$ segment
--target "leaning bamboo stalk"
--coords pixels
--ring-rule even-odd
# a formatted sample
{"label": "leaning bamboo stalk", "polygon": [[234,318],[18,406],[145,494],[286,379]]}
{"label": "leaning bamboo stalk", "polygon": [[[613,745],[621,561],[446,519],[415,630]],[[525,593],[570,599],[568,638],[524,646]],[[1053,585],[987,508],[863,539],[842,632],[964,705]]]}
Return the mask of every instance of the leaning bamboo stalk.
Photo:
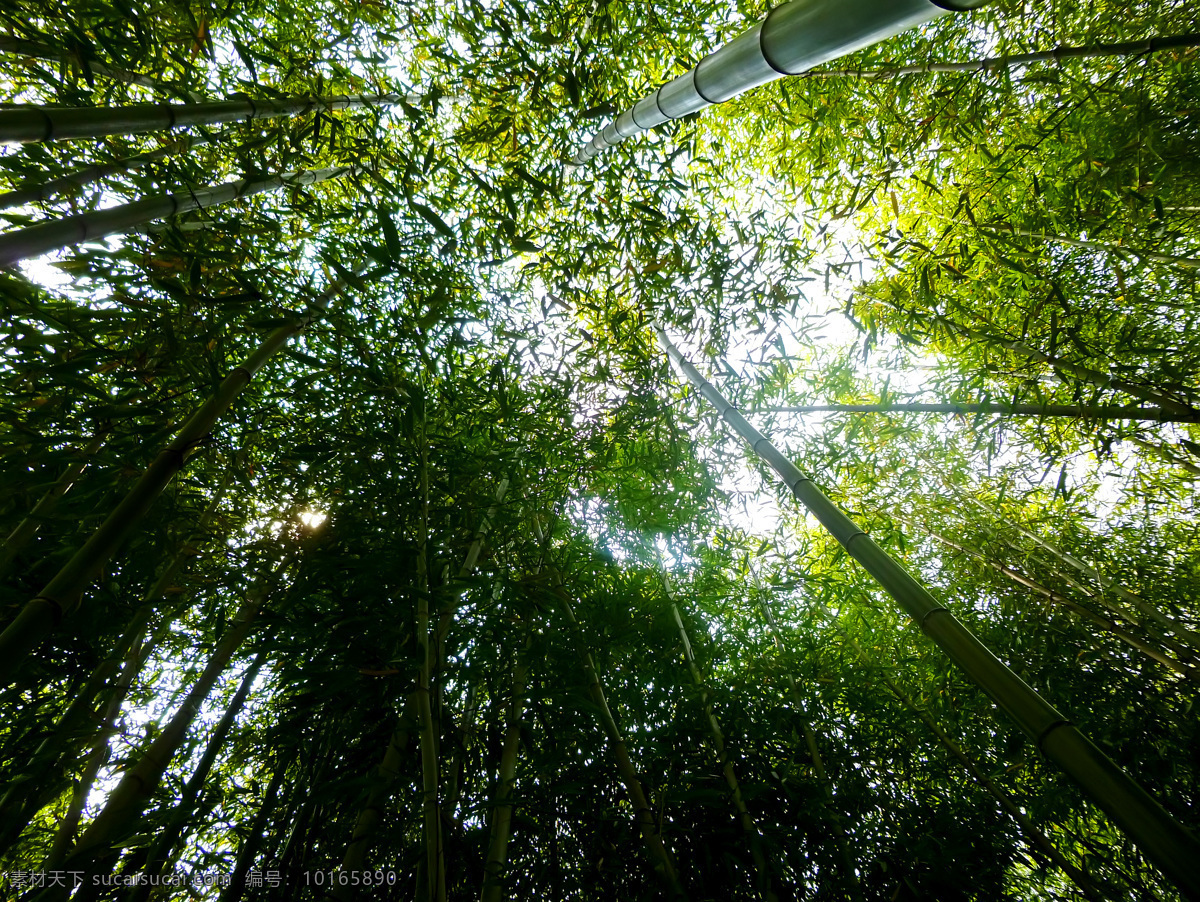
{"label": "leaning bamboo stalk", "polygon": [[375,96],[305,97],[277,100],[245,99],[188,104],[140,104],[118,107],[61,107],[19,106],[0,110],[0,143],[23,143],[130,134],[220,123],[296,116],[310,112],[325,112],[394,105],[410,99],[402,95],[388,94]]}
{"label": "leaning bamboo stalk", "polygon": [[[1000,234],[1009,234],[1032,239],[1045,241],[1090,251],[1115,254],[1121,256],[1133,256],[1146,260],[1191,269],[1200,268],[1200,258],[1178,255],[1165,254],[1103,242],[1090,241],[1052,234],[1042,233],[1019,229],[1006,225]],[[991,231],[980,227],[984,232]]]}
{"label": "leaning bamboo stalk", "polygon": [[322,314],[334,298],[345,290],[346,284],[339,279],[313,301],[308,312],[289,323],[273,330],[247,359],[221,382],[216,391],[190,418],[96,531],[47,584],[21,611],[0,636],[0,680],[11,680],[26,657],[67,616],[81,604],[83,593],[97,573],[138,525],[163,489],[182,468],[187,457],[211,432],[220,416],[226,411],[259,369],[294,337]]}
{"label": "leaning bamboo stalk", "polygon": [[507,849],[510,836],[517,762],[521,736],[529,666],[527,658],[532,637],[528,630],[524,652],[518,652],[514,666],[512,697],[510,702],[491,823],[490,837],[480,898],[481,902],[501,902],[505,898],[503,876],[507,858]]}
{"label": "leaning bamboo stalk", "polygon": [[822,491],[763,436],[682,356],[659,325],[654,325],[657,337],[671,359],[678,365],[699,392],[741,436],[754,452],[780,475],[793,494],[837,540],[851,557],[858,561],[930,638],[1019,725],[1040,751],[1057,764],[1095,802],[1184,893],[1200,899],[1200,872],[1193,866],[1200,857],[1200,842],[1081,732],[996,657],[918,582],[848,517]]}
{"label": "leaning bamboo stalk", "polygon": [[574,158],[574,165],[581,165],[606,148],[646,130],[734,98],[748,90],[787,75],[795,75],[953,11],[981,6],[985,0],[895,0],[884,5],[870,0],[792,0],[772,9],[762,21],[702,60],[694,69],[655,90],[586,142]]}
{"label": "leaning bamboo stalk", "polygon": [[678,607],[675,590],[668,572],[660,559],[659,563],[664,587],[681,640],[685,661],[694,685],[700,693],[703,709],[712,740],[714,750],[730,793],[738,822],[747,838],[756,872],[759,894],[769,902],[775,902],[778,898],[772,887],[770,872],[762,847],[762,836],[745,802],[725,740],[724,734],[716,717],[710,693],[698,669],[690,640]]}
{"label": "leaning bamboo stalk", "polygon": [[963,767],[977,784],[988,792],[1004,811],[1015,820],[1033,849],[1045,856],[1051,863],[1065,873],[1088,899],[1099,902],[1103,899],[1094,883],[1080,868],[1069,861],[1002,787],[995,783],[925,709],[917,705],[866,652],[857,641],[835,623],[835,627],[842,636],[855,650],[867,666],[875,670],[895,697],[916,714],[934,734],[938,740]]}
{"label": "leaning bamboo stalk", "polygon": [[[263,800],[250,826],[249,832],[239,847],[237,856],[229,884],[219,897],[219,902],[240,902],[248,882],[247,877],[259,852],[268,819],[275,809],[278,794],[291,761],[291,755],[281,756],[265,793]],[[286,857],[281,855],[281,862]]]}
{"label": "leaning bamboo stalk", "polygon": [[[128,829],[142,814],[144,808],[185,739],[198,713],[234,656],[256,626],[260,615],[270,595],[271,578],[263,576],[251,590],[178,709],[134,765],[127,770],[99,813],[84,832],[74,851],[64,863],[64,868],[93,873],[102,860],[115,856]],[[279,566],[275,575],[283,575],[295,557],[290,554]]]}
{"label": "leaning bamboo stalk", "polygon": [[52,46],[7,35],[0,35],[0,52],[29,58],[61,63],[75,63],[96,75],[122,82],[165,92],[184,94],[196,98],[181,85],[158,80],[150,76],[110,65],[95,59],[86,58],[81,55],[58,49]]}
{"label": "leaning bamboo stalk", "polygon": [[0,580],[7,575],[15,559],[37,532],[43,520],[51,514],[59,501],[76,482],[103,444],[108,432],[108,428],[101,428],[85,448],[78,452],[80,458],[68,467],[61,476],[42,497],[30,512],[8,535],[0,552]]}
{"label": "leaning bamboo stalk", "polygon": [[419,661],[416,698],[420,727],[419,741],[422,767],[422,802],[425,855],[425,884],[417,886],[418,898],[424,902],[446,902],[446,885],[439,799],[439,771],[437,740],[432,710],[431,686],[432,664],[427,546],[428,542],[430,494],[428,447],[425,418],[422,412],[418,435],[420,462],[421,522],[417,545],[416,584],[416,627]]}
{"label": "leaning bamboo stalk", "polygon": [[910,402],[890,403],[870,403],[856,404],[852,403],[761,408],[757,413],[785,413],[802,414],[835,412],[858,413],[930,413],[958,415],[987,414],[1045,417],[1059,417],[1094,420],[1113,419],[1155,422],[1200,422],[1200,410],[1187,413],[1159,408],[1113,405],[1023,404],[999,402],[950,402],[942,403]]}
{"label": "leaning bamboo stalk", "polygon": [[73,193],[84,187],[111,176],[138,170],[153,162],[211,141],[211,137],[206,135],[182,136],[155,150],[87,167],[58,178],[38,183],[27,183],[12,191],[0,195],[0,209],[46,201],[61,194]]}
{"label": "leaning bamboo stalk", "polygon": [[1103,629],[1165,667],[1193,681],[1200,682],[1200,671],[1173,658],[1149,642],[1130,633],[1115,622],[1072,599],[1048,587],[1028,576],[998,561],[993,560],[981,553],[953,541],[931,530],[925,529],[926,534],[946,546],[979,561],[986,566],[1000,573],[1014,582],[1031,590],[1054,604],[1064,607]]}
{"label": "leaning bamboo stalk", "polygon": [[51,251],[131,230],[146,223],[199,209],[206,209],[236,200],[283,187],[307,186],[358,171],[352,165],[315,170],[294,171],[262,178],[247,178],[210,187],[147,198],[105,209],[51,220],[0,235],[0,266],[10,266],[19,261]]}
{"label": "leaning bamboo stalk", "polygon": [[[635,817],[652,864],[662,879],[673,899],[685,899],[686,895],[679,880],[674,864],[662,840],[660,828],[629,755],[625,739],[608,705],[603,687],[591,653],[580,644],[579,655],[588,685],[588,690],[596,707],[617,764],[619,774],[635,813]],[[577,639],[581,642],[579,623],[561,585],[561,578],[556,572],[555,587],[560,605]]]}
{"label": "leaning bamboo stalk", "polygon": [[1185,34],[1150,38],[1137,41],[1113,43],[1101,43],[1084,46],[1059,46],[1049,50],[987,58],[961,62],[919,64],[906,66],[851,70],[816,70],[805,73],[804,78],[847,78],[880,79],[915,74],[939,73],[992,72],[1039,62],[1060,62],[1070,59],[1140,56],[1169,50],[1200,46],[1200,35]]}
{"label": "leaning bamboo stalk", "polygon": [[[185,784],[165,826],[158,832],[153,844],[146,853],[145,864],[138,868],[139,872],[154,878],[162,871],[170,858],[172,849],[195,814],[196,803],[204,789],[211,771],[224,746],[266,660],[265,654],[260,652],[244,673],[240,684],[210,736],[203,755]],[[150,880],[137,885],[128,896],[125,902],[146,902],[150,897],[152,886]]]}

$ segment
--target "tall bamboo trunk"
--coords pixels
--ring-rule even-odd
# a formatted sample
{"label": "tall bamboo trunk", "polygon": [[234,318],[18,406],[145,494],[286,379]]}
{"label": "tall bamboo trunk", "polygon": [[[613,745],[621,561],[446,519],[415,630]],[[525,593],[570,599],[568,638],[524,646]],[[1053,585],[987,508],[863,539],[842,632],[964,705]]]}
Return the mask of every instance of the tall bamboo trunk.
{"label": "tall bamboo trunk", "polygon": [[935,413],[957,415],[982,414],[1046,417],[1059,417],[1092,420],[1107,420],[1112,419],[1157,422],[1200,422],[1200,410],[1189,414],[1160,408],[1112,405],[1054,404],[1023,404],[1000,402],[955,402],[937,403],[909,402],[905,403],[805,405],[763,408],[758,413],[790,413],[801,414],[831,412],[864,413]]}
{"label": "tall bamboo trunk", "polygon": [[337,281],[315,300],[306,314],[274,330],[245,361],[223,380],[215,393],[185,423],[175,437],[157,457],[130,491],[83,546],[68,561],[34,599],[28,602],[0,636],[0,681],[11,681],[26,658],[52,631],[65,616],[69,616],[81,603],[83,593],[95,576],[137,526],[163,489],[183,466],[188,455],[198,447],[257,371],[293,338],[325,310],[331,301],[345,289],[345,283]]}
{"label": "tall bamboo trunk", "polygon": [[527,657],[531,643],[528,628],[524,651],[515,655],[513,686],[492,814],[490,839],[485,864],[485,874],[480,896],[481,902],[502,902],[506,895],[504,891],[504,872],[507,859],[507,849],[510,836],[516,771],[521,735],[529,667]]}
{"label": "tall bamboo trunk", "polygon": [[663,881],[666,888],[673,899],[686,899],[686,895],[680,882],[673,862],[662,840],[661,831],[645,792],[630,758],[624,737],[608,705],[603,687],[592,656],[583,643],[578,622],[561,583],[561,577],[555,572],[555,587],[561,607],[579,644],[579,653],[589,692],[596,707],[616,761],[620,777],[624,785],[652,865]]}
{"label": "tall bamboo trunk", "polygon": [[182,136],[155,150],[106,163],[94,165],[45,182],[24,184],[17,189],[0,195],[0,209],[46,201],[58,195],[72,193],[110,176],[138,170],[155,161],[209,142],[212,137],[205,135]]}
{"label": "tall bamboo trunk", "polygon": [[1060,62],[1069,59],[1140,56],[1170,50],[1200,46],[1200,35],[1185,34],[1150,38],[1138,41],[1114,43],[1101,43],[1085,46],[1059,46],[1049,50],[980,59],[962,62],[934,63],[905,66],[854,70],[816,70],[805,73],[805,78],[858,78],[871,79],[888,78],[912,74],[939,73],[990,72],[1041,62]]}
{"label": "tall bamboo trunk", "polygon": [[419,663],[416,696],[420,728],[420,747],[422,767],[423,827],[425,850],[424,886],[418,886],[418,898],[424,902],[446,902],[446,881],[439,795],[437,736],[432,708],[431,689],[432,661],[427,547],[429,530],[429,467],[425,415],[422,409],[418,436],[420,461],[421,522],[417,553],[416,606],[416,628]]}
{"label": "tall bamboo trunk", "polygon": [[887,673],[884,667],[877,662],[835,621],[834,626],[846,642],[851,645],[866,665],[880,676],[894,696],[922,720],[939,741],[964,768],[975,782],[992,796],[1002,809],[1017,822],[1035,856],[1042,856],[1065,873],[1087,898],[1096,902],[1103,902],[1104,897],[1088,875],[1067,859],[1012,798],[1005,789],[992,780],[926,710],[915,703]]}
{"label": "tall bamboo trunk", "polygon": [[108,433],[107,428],[101,428],[85,448],[78,452],[80,458],[68,467],[51,488],[47,491],[30,512],[9,534],[0,550],[0,581],[7,576],[16,558],[38,531],[43,520],[51,514],[60,500],[70,489],[82,474],[102,445]]}
{"label": "tall bamboo trunk", "polygon": [[[793,676],[787,672],[786,677],[792,699],[798,713],[801,728],[814,773],[823,791],[825,807],[833,830],[834,841],[842,861],[843,872],[842,879],[847,895],[858,902],[863,896],[853,857],[846,834],[843,817],[836,804],[834,783],[826,768],[815,729],[806,711],[807,704]],[[755,587],[759,592],[759,606],[776,648],[781,654],[786,651],[780,628],[765,598],[764,590],[756,571],[751,566],[750,571]]]}
{"label": "tall bamboo trunk", "polygon": [[1200,859],[1200,843],[1069,721],[1004,665],[916,580],[835,505],[736,410],[686,359],[656,324],[655,331],[666,352],[698,390],[764,461],[777,471],[792,492],[855,560],[866,569],[928,636],[1017,723],[1043,753],[1065,771],[1104,812],[1118,825],[1185,895],[1200,899],[1200,872],[1194,866]]}
{"label": "tall bamboo trunk", "polygon": [[[161,873],[170,859],[173,848],[196,813],[197,802],[205,788],[212,769],[225,744],[266,660],[265,654],[260,652],[245,672],[238,688],[211,734],[202,757],[184,786],[179,798],[166,823],[158,832],[153,844],[146,853],[145,863],[137,868],[138,872],[153,878]],[[135,887],[126,898],[126,902],[148,902],[152,888],[148,881]]]}
{"label": "tall bamboo trunk", "polygon": [[[195,718],[232,659],[257,624],[258,618],[269,596],[272,578],[264,576],[255,585],[217,645],[201,673],[175,713],[134,765],[127,770],[99,813],[84,832],[72,854],[64,861],[64,869],[79,871],[91,876],[116,860],[130,827],[142,816],[145,806],[155,791],[169,765],[184,742]],[[66,898],[65,887],[53,887],[37,896],[37,902],[59,902]],[[294,558],[289,556],[279,567],[276,576],[283,574]]]}
{"label": "tall bamboo trunk", "polygon": [[0,110],[0,143],[37,142],[129,134],[230,122],[295,116],[310,112],[324,112],[393,105],[406,100],[402,95],[352,96],[326,98],[308,97],[276,100],[246,99],[188,104],[139,104],[121,107],[60,107],[18,106]]}
{"label": "tall bamboo trunk", "polygon": [[747,838],[755,868],[757,889],[761,897],[769,902],[777,902],[778,897],[773,890],[769,866],[763,851],[762,836],[744,800],[734,767],[726,745],[724,734],[715,715],[711,695],[699,672],[689,637],[679,610],[673,584],[661,560],[659,564],[666,593],[670,601],[672,614],[679,632],[685,659],[693,684],[700,692],[705,717],[712,739],[714,751],[730,793],[734,808],[735,817]]}
{"label": "tall bamboo trunk", "polygon": [[74,215],[44,222],[0,235],[0,266],[10,266],[21,260],[109,235],[126,232],[153,220],[165,218],[198,209],[204,209],[280,188],[311,185],[356,171],[356,167],[334,167],[320,170],[291,172],[262,178],[247,178],[211,187],[148,198],[102,210]]}

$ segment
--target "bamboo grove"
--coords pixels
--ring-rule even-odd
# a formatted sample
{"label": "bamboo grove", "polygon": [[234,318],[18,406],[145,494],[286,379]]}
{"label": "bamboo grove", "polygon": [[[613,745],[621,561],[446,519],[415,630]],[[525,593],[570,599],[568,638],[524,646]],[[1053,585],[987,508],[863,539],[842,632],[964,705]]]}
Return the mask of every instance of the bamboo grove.
{"label": "bamboo grove", "polygon": [[1179,900],[1200,898],[1195,873],[1198,786],[1200,359],[1194,339],[1200,234],[1200,21],[1188,3],[992,4],[877,30],[874,44],[700,111],[729,81],[709,55],[753,28],[770,68],[778,33],[807,7],[772,13],[761,3],[428,3],[134,0],[72,4],[14,0],[0,9],[0,631],[0,893],[15,900],[506,900]]}

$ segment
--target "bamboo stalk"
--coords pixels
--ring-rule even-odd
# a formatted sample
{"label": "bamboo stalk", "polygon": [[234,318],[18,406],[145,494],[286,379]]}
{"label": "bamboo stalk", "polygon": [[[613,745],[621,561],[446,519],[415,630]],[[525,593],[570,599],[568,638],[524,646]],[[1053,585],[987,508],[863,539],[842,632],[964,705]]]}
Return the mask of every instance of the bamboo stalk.
{"label": "bamboo stalk", "polygon": [[38,183],[27,182],[15,190],[0,195],[0,209],[46,201],[60,194],[73,193],[80,189],[110,176],[137,170],[159,159],[208,143],[213,139],[207,135],[183,136],[155,150],[129,157],[87,167],[49,181]]}
{"label": "bamboo stalk", "polygon": [[[261,804],[251,824],[249,833],[239,847],[234,869],[229,884],[220,896],[220,902],[239,902],[247,885],[247,877],[260,848],[267,819],[274,811],[278,794],[287,770],[291,762],[291,756],[288,755],[279,760]],[[280,855],[280,861],[284,860],[286,856]]]}
{"label": "bamboo stalk", "polygon": [[1200,411],[1182,412],[1160,408],[1112,405],[1024,404],[1000,402],[948,402],[936,403],[914,402],[891,403],[853,403],[773,407],[759,409],[756,413],[790,413],[801,414],[835,412],[858,413],[934,413],[960,415],[989,414],[1087,419],[1114,419],[1156,422],[1200,422]]}
{"label": "bamboo stalk", "polygon": [[964,10],[982,5],[987,0],[940,0],[936,6],[931,0],[895,0],[886,4],[868,0],[792,0],[772,9],[762,21],[702,60],[694,69],[655,90],[582,145],[572,164],[581,166],[601,151],[650,128],[731,99],[751,89],[784,76],[800,74],[814,67],[868,46],[945,14],[949,10]]}
{"label": "bamboo stalk", "polygon": [[32,539],[39,529],[43,520],[52,513],[61,497],[66,494],[75,483],[103,444],[108,432],[108,428],[101,428],[85,448],[78,452],[79,459],[68,467],[52,487],[48,490],[25,518],[8,535],[0,552],[0,581],[7,576],[17,556]]}
{"label": "bamboo stalk", "polygon": [[[1164,254],[1102,242],[1089,241],[1051,234],[1040,233],[1019,229],[1007,225],[999,232],[1018,236],[1052,242],[1066,246],[1099,252],[1111,253],[1119,255],[1130,255],[1151,261],[1192,269],[1200,267],[1200,259],[1186,256]],[[993,230],[980,226],[981,231],[987,232]]]}
{"label": "bamboo stalk", "polygon": [[395,105],[410,99],[401,95],[388,94],[375,96],[303,97],[278,100],[244,99],[188,104],[139,104],[116,107],[76,107],[19,106],[0,110],[0,143],[24,143],[131,134],[221,123],[296,116],[310,112],[326,112]]}
{"label": "bamboo stalk", "polygon": [[1040,62],[1061,62],[1068,59],[1137,56],[1177,49],[1200,46],[1200,35],[1185,34],[1150,38],[1137,41],[1113,43],[1101,43],[1085,46],[1058,46],[1049,50],[987,58],[962,62],[920,64],[905,66],[852,70],[816,70],[805,73],[804,78],[848,77],[870,79],[890,78],[904,75],[934,73],[989,72]]}
{"label": "bamboo stalk", "polygon": [[[680,882],[673,862],[662,840],[661,832],[653,811],[630,758],[624,737],[608,705],[602,684],[591,654],[581,643],[579,653],[588,687],[617,764],[619,774],[635,812],[635,817],[652,864],[673,899],[686,899],[686,895]],[[562,585],[561,576],[555,571],[554,587],[563,611],[577,639],[582,643],[579,625]]]}
{"label": "bamboo stalk", "polygon": [[164,92],[184,94],[196,98],[180,84],[161,81],[147,75],[112,66],[98,60],[86,58],[81,54],[60,50],[52,46],[7,35],[0,35],[0,52],[36,59],[61,63],[74,63],[96,75]]}
{"label": "bamboo stalk", "polygon": [[700,692],[703,709],[712,739],[713,747],[734,804],[736,818],[747,838],[757,876],[757,888],[760,896],[768,902],[777,902],[778,897],[773,890],[769,867],[762,848],[762,836],[743,798],[740,785],[725,740],[724,734],[715,715],[711,695],[698,669],[690,640],[678,607],[676,594],[668,572],[660,558],[659,562],[664,588],[671,605],[672,614],[681,638],[685,659],[693,684]]}
{"label": "bamboo stalk", "polygon": [[1161,871],[1189,897],[1200,898],[1200,872],[1193,866],[1200,857],[1200,843],[1080,731],[998,659],[912,576],[882,549],[761,434],[682,356],[659,325],[654,328],[662,346],[699,392],[741,436],[754,452],[778,473],[798,500],[817,518],[850,555],[862,565],[927,635],[1016,722],[1042,752],[1064,770]]}
{"label": "bamboo stalk", "polygon": [[225,183],[212,187],[146,198],[106,209],[54,219],[0,235],[0,266],[11,266],[17,262],[54,250],[128,231],[149,222],[199,209],[205,209],[286,186],[291,187],[311,185],[358,171],[355,166],[289,172],[262,178],[248,178]]}
{"label": "bamboo stalk", "polygon": [[219,385],[216,392],[185,423],[175,437],[157,457],[130,491],[83,546],[68,561],[34,599],[28,602],[0,636],[0,681],[11,681],[25,658],[45,639],[64,617],[72,613],[81,603],[83,593],[98,572],[136,527],[164,488],[182,467],[188,455],[204,440],[255,373],[296,335],[322,314],[332,300],[347,287],[339,280],[315,299],[307,313],[271,332],[241,366],[234,369]]}
{"label": "bamboo stalk", "polygon": [[[167,822],[159,831],[146,855],[145,863],[137,868],[138,872],[153,877],[162,872],[171,854],[172,849],[195,814],[196,803],[204,789],[210,773],[252,689],[254,682],[266,661],[265,653],[260,652],[244,673],[240,684],[224,713],[214,728],[200,760],[184,786]],[[147,881],[136,885],[127,897],[126,902],[148,902],[152,889],[151,883]]]}
{"label": "bamboo stalk", "polygon": [[512,696],[509,707],[506,731],[502,751],[492,817],[490,837],[480,898],[481,902],[501,902],[505,897],[503,880],[514,805],[513,798],[529,667],[527,657],[531,644],[532,636],[528,629],[524,652],[518,652],[515,658]]}
{"label": "bamboo stalk", "polygon": [[884,668],[872,659],[856,640],[835,623],[835,627],[842,636],[855,650],[867,666],[875,670],[895,697],[916,714],[934,734],[937,739],[963,767],[975,782],[989,793],[1004,811],[1016,821],[1032,850],[1043,855],[1072,881],[1086,897],[1094,902],[1103,902],[1104,898],[1086,873],[1069,861],[1002,787],[992,780],[926,710],[916,705],[886,672]]}

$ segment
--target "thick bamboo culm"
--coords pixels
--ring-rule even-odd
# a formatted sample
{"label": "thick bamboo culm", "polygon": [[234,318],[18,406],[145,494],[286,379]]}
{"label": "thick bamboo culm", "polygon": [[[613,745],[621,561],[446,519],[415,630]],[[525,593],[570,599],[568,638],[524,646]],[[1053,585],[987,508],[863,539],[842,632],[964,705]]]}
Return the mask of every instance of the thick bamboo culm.
{"label": "thick bamboo culm", "polygon": [[653,327],[664,350],[698,391],[763,461],[779,474],[794,495],[921,628],[1033,741],[1039,750],[1058,765],[1110,817],[1189,899],[1200,899],[1200,844],[1191,834],[1079,730],[996,657],[917,581],[848,517],[822,491],[763,436],[681,354],[658,324]]}
{"label": "thick bamboo culm", "polygon": [[605,149],[646,130],[731,99],[751,89],[785,76],[801,74],[816,66],[871,45],[952,11],[981,6],[986,0],[858,0],[792,0],[771,10],[763,20],[701,61],[694,69],[655,90],[586,142],[574,158],[573,165],[581,165]]}
{"label": "thick bamboo culm", "polygon": [[392,105],[410,100],[405,95],[383,95],[334,97],[330,98],[304,97],[278,100],[244,99],[188,104],[138,104],[120,107],[75,107],[16,106],[0,110],[0,144],[37,142],[132,134],[237,121],[287,117],[313,112],[324,112]]}
{"label": "thick bamboo culm", "polygon": [[843,403],[773,407],[760,409],[755,413],[789,413],[798,414],[821,413],[929,413],[958,415],[989,414],[1019,416],[1075,418],[1092,420],[1111,419],[1158,422],[1200,422],[1200,411],[1185,412],[1154,407],[1111,405],[1051,404],[1007,403],[998,402],[940,402]]}
{"label": "thick bamboo culm", "polygon": [[58,195],[71,193],[110,176],[136,170],[163,158],[210,142],[212,138],[206,135],[183,136],[157,149],[129,157],[87,167],[49,181],[37,183],[30,181],[11,191],[0,195],[0,209],[46,201]]}
{"label": "thick bamboo culm", "polygon": [[165,487],[182,468],[188,456],[210,432],[257,372],[298,333],[319,316],[347,286],[339,279],[312,302],[308,312],[271,332],[241,366],[234,369],[221,383],[214,394],[188,419],[172,441],[158,455],[133,487],[86,542],[66,563],[36,597],[29,601],[0,636],[0,680],[11,680],[31,651],[47,637],[64,617],[72,613],[82,601],[82,595],[92,580],[121,544],[134,530]]}
{"label": "thick bamboo culm", "polygon": [[296,171],[263,178],[247,178],[215,186],[143,199],[106,209],[52,220],[0,235],[0,266],[10,266],[19,261],[50,251],[130,230],[147,222],[214,206],[286,186],[306,186],[354,172],[356,168],[344,166],[315,170]]}

